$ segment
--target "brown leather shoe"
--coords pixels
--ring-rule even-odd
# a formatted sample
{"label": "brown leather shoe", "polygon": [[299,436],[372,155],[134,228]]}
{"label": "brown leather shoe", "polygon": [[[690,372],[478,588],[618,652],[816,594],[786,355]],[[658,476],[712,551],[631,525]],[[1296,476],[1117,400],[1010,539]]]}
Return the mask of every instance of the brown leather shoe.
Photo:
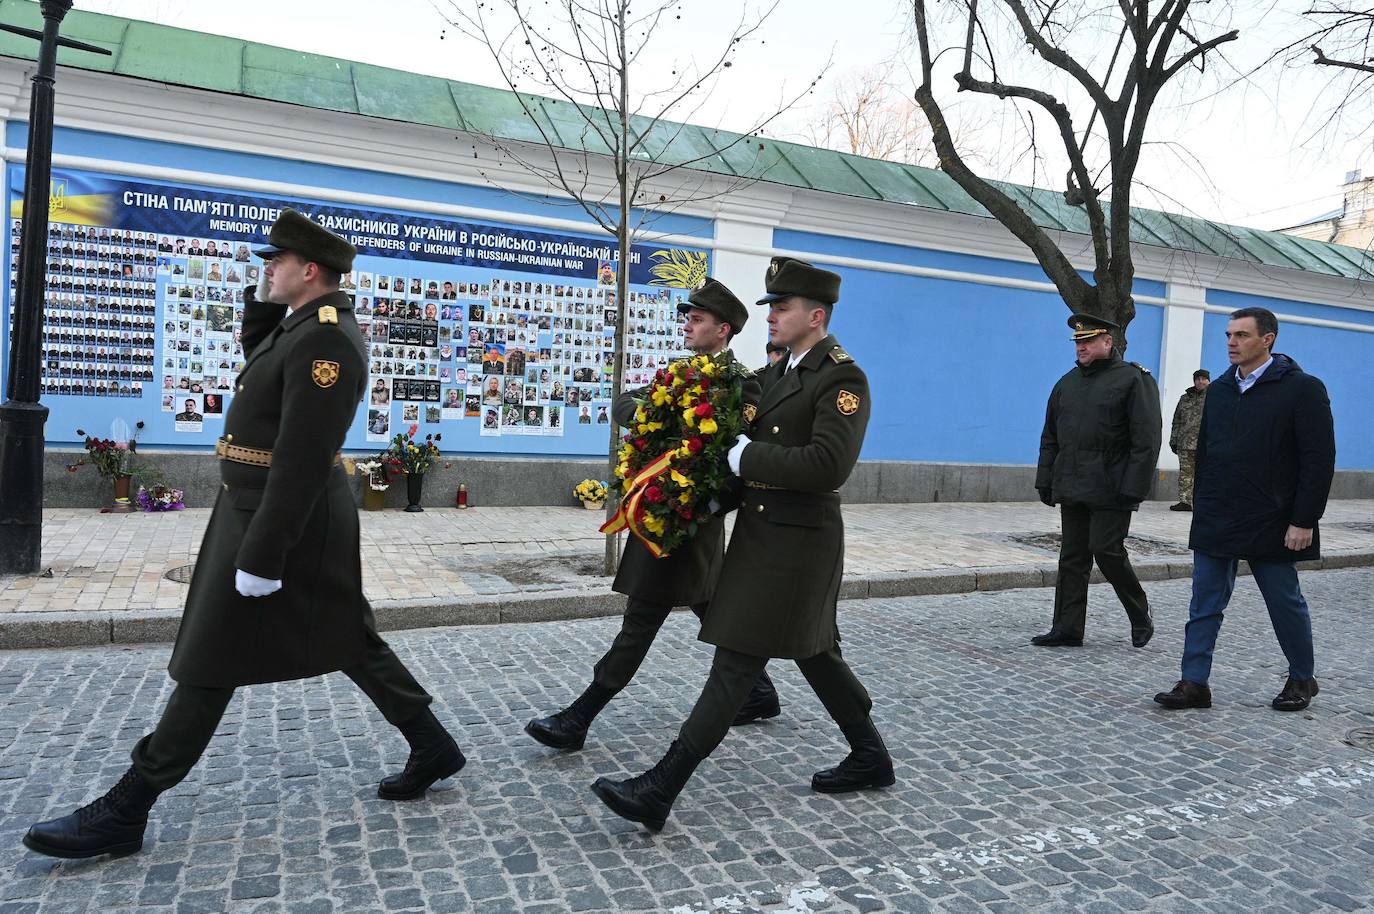
{"label": "brown leather shoe", "polygon": [[1272,700],[1272,706],[1275,710],[1291,712],[1305,710],[1310,704],[1311,699],[1317,695],[1319,691],[1318,683],[1315,678],[1305,681],[1297,680],[1290,676],[1281,692]]}
{"label": "brown leather shoe", "polygon": [[1173,710],[1193,708],[1211,708],[1211,695],[1209,687],[1186,680],[1180,680],[1171,691],[1157,693],[1153,700],[1165,708]]}

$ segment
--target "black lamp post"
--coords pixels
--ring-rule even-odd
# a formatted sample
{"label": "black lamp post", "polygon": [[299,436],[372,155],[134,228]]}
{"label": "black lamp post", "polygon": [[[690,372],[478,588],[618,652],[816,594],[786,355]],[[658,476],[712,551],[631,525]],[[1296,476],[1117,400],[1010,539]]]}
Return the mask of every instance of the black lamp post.
{"label": "black lamp post", "polygon": [[59,26],[72,5],[71,0],[41,0],[42,32],[0,23],[0,29],[33,38],[41,42],[33,79],[29,123],[23,222],[10,342],[10,357],[4,401],[0,408],[0,573],[35,573],[40,570],[41,552],[44,427],[49,410],[38,402],[41,378],[40,358],[45,280],[54,112],[54,89],[57,47],[61,46],[108,55],[109,50],[58,36]]}

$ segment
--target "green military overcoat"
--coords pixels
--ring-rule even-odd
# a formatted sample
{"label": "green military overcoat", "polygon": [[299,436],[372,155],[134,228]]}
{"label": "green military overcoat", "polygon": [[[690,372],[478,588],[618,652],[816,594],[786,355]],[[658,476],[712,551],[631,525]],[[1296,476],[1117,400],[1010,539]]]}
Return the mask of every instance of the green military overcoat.
{"label": "green military overcoat", "polygon": [[866,375],[831,335],[812,347],[790,373],[785,359],[764,372],[762,395],[750,435],[751,443],[743,450],[739,476],[746,483],[724,564],[700,634],[702,641],[754,656],[799,659],[823,653],[839,641],[835,610],[843,569],[844,535],[838,490],[853,470],[862,446],[871,407]]}
{"label": "green military overcoat", "polygon": [[[178,683],[206,687],[228,687],[309,677],[349,667],[362,659],[371,610],[362,593],[358,514],[344,469],[334,462],[366,387],[366,353],[347,295],[334,291],[283,317],[285,307],[247,300],[242,339],[247,358],[224,422],[224,439],[231,445],[272,450],[270,468],[220,460],[222,484],[198,555],[169,671]],[[282,589],[267,597],[245,598],[235,590],[235,569],[284,583]]]}
{"label": "green military overcoat", "polygon": [[[628,537],[612,587],[615,592],[663,606],[690,606],[707,602],[715,589],[724,556],[724,524],[719,516],[699,525],[694,538],[663,558],[655,558],[634,535]],[[636,408],[647,397],[648,387],[623,392],[612,403],[612,415],[619,426],[627,428],[631,425]],[[757,405],[761,390],[758,378],[751,374],[744,380],[743,403]]]}

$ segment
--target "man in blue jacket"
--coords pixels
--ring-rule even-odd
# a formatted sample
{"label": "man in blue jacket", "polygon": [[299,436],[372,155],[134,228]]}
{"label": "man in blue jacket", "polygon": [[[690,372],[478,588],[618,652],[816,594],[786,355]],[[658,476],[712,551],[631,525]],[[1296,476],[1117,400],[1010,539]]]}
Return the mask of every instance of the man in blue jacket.
{"label": "man in blue jacket", "polygon": [[1279,327],[1274,313],[1256,306],[1232,312],[1227,330],[1228,354],[1233,367],[1208,389],[1199,435],[1190,548],[1194,550],[1193,593],[1186,628],[1181,680],[1170,691],[1157,694],[1154,700],[1168,709],[1205,708],[1211,705],[1209,682],[1214,644],[1233,590],[1239,558],[1247,560],[1266,604],[1277,639],[1290,667],[1285,686],[1271,704],[1277,711],[1305,710],[1317,692],[1309,611],[1299,586],[1295,562],[1320,557],[1318,522],[1324,511],[1334,474],[1335,454],[1333,423],[1327,391],[1321,381],[1303,371],[1291,357],[1271,352]]}

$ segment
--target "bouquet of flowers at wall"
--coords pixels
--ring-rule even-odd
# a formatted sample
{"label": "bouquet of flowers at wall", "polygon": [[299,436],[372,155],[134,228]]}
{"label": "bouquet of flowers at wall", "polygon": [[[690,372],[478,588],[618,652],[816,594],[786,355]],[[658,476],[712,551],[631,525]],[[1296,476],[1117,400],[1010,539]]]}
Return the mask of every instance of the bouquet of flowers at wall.
{"label": "bouquet of flowers at wall", "polygon": [[730,479],[727,454],[746,424],[743,384],[750,372],[736,361],[717,355],[699,355],[675,361],[659,370],[634,415],[618,455],[616,475],[620,481],[621,503],[616,515],[600,528],[604,534],[629,529],[656,557],[664,557],[695,536],[699,525],[711,517],[711,502],[718,499]]}
{"label": "bouquet of flowers at wall", "polygon": [[139,507],[145,512],[158,512],[180,510],[184,509],[184,493],[182,489],[159,483],[148,486],[140,486],[137,493],[136,500]]}
{"label": "bouquet of flowers at wall", "polygon": [[384,454],[356,461],[355,466],[357,472],[366,477],[368,486],[372,491],[381,492],[387,490],[390,483]]}
{"label": "bouquet of flowers at wall", "polygon": [[388,473],[395,474],[420,475],[428,471],[441,455],[438,443],[441,439],[441,434],[427,434],[422,442],[415,440],[419,425],[413,424],[405,432],[396,434],[385,451],[380,455]]}
{"label": "bouquet of flowers at wall", "polygon": [[593,509],[603,505],[608,495],[608,488],[606,482],[588,478],[581,481],[573,490],[573,494],[586,508]]}
{"label": "bouquet of flowers at wall", "polygon": [[111,480],[134,475],[144,468],[136,460],[137,438],[144,428],[144,422],[138,421],[133,432],[129,433],[127,424],[120,420],[115,420],[110,438],[97,438],[89,435],[82,429],[78,428],[75,433],[84,439],[85,456],[68,465],[68,470],[74,472],[84,465],[94,466],[101,478]]}

